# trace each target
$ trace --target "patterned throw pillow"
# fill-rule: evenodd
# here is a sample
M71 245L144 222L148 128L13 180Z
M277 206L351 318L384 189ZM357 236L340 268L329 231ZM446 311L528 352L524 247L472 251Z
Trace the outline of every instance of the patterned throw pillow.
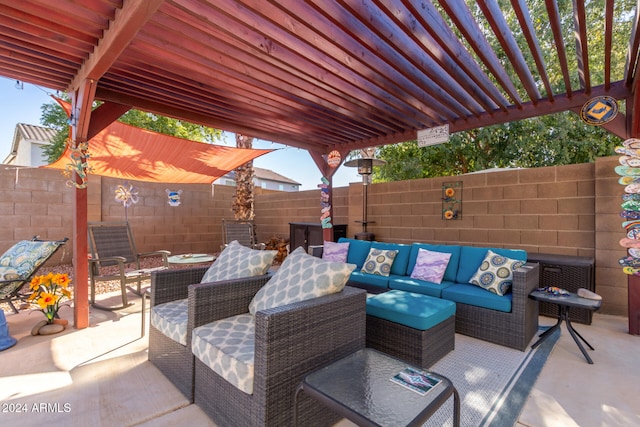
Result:
M208 283L246 277L252 277L266 274L278 252L274 250L254 250L241 245L236 241L231 241L201 279L201 283Z
M495 253L489 249L482 263L476 272L471 278L469 283L476 285L496 294L501 296L508 292L512 285L513 271L526 263L520 260L514 260Z
M344 263L347 261L347 257L350 243L349 242L339 243L327 241L324 241L323 248L322 259L329 261L336 262L340 262Z
M249 306L250 313L254 315L258 311L331 294L342 291L351 273L356 268L354 264L330 262L307 254L302 247L298 247L286 259L274 275L255 295Z
M427 281L438 284L442 282L445 272L452 254L432 251L420 248L417 256L416 263L410 277L413 278Z
M385 276L389 276L393 262L399 250L388 250L371 248L360 272L371 274Z

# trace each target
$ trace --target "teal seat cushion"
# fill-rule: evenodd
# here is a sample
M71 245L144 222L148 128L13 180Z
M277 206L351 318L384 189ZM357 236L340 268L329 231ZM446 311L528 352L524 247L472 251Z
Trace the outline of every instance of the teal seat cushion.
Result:
M338 243L348 242L350 243L347 258L347 263L354 264L357 266L356 269L358 272L361 269L369 253L371 246L372 242L368 241L346 238L342 237L338 239Z
M373 242L371 246L373 248L384 250L396 250L398 251L391 267L390 273L393 274L402 276L405 275L409 275L411 272L407 273L407 267L410 255L411 249L411 245L390 243L378 242Z
M427 330L449 318L455 314L456 306L453 302L420 294L401 291L399 290L391 290L391 291L369 297L366 304L366 314L384 319L416 329L421 330Z
M482 263L489 249L498 254L511 259L525 261L527 260L527 251L521 250L494 248L463 246L461 249L460 256L461 261L458 269L457 276L454 281L463 284L469 283L470 279L476 272Z
M511 312L512 300L512 293L505 294L504 296L500 296L472 284L455 284L442 290L442 298L447 300L474 306L505 312Z
M366 285L378 287L383 288L388 288L390 276L385 276L363 273L360 271L355 271L350 274L349 280Z
M406 291L430 296L440 298L443 289L454 284L454 282L444 281L439 284L418 279L414 279L406 276L389 279L389 288L392 289Z
M451 257L448 264L443 277L443 281L456 282L456 276L457 274L461 256L461 246L453 245L437 245L422 243L414 243L411 247L407 268L407 276L410 276L415 266L418 253L420 248L427 250L436 252L451 253ZM481 261L480 259L478 266L480 265Z

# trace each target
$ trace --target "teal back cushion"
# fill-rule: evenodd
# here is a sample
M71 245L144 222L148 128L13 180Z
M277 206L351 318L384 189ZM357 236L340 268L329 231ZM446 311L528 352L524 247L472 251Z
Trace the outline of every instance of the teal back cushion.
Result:
M362 267L369 253L371 246L372 242L368 241L346 238L342 237L338 239L338 243L346 242L350 242L347 258L347 263L354 264L357 266L356 271L359 271Z
M455 282L461 255L461 247L456 245L438 245L422 243L414 243L411 248L407 269L407 275L410 276L414 268L418 254L420 248L431 251L446 253L450 253L452 254L443 277L443 281Z
M457 276L455 281L458 283L468 283L471 278L480 266L486 255L489 249L498 254L511 259L525 261L527 260L527 251L521 250L494 248L463 246L461 249L460 258L461 260Z
M398 251L391 267L390 273L401 276L406 275L407 271L407 267L410 255L411 249L411 245L390 243L377 242L373 242L371 246L373 248L385 250L396 250Z

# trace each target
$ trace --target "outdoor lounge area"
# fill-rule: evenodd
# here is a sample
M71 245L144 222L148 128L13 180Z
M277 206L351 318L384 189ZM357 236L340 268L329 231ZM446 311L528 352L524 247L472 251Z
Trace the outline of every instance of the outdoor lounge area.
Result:
M69 328L64 333L51 336L31 336L30 331L40 313L24 311L18 314L7 314L9 329L18 342L15 346L0 353L0 400L3 406L0 416L1 424L32 426L48 423L56 425L81 426L87 425L106 426L140 425L145 426L215 426L197 405L191 403L148 359L148 335L140 337L140 298L131 293L132 307L116 312L91 309L91 327L81 330ZM640 386L636 380L640 374L637 355L640 350L640 340L627 334L626 318L595 313L592 325L576 327L597 349L591 352L595 365L586 364L567 331L563 330L537 379L529 382L524 399L523 411L517 417L519 427L580 426L627 426L640 424L640 415L637 411L637 398ZM471 406L463 406L463 417L473 407L488 404L469 395ZM99 296L105 302L118 301L118 291ZM72 310L66 307L61 310L62 317L71 318ZM540 324L549 326L553 319L541 317ZM337 426L346 427L354 424L342 419ZM458 336L456 351L464 351Z
M1 169L0 252L33 236L66 243L41 266L30 299L43 309L4 310L0 327L6 345L0 352L0 425L197 426L293 426L412 425L439 426L599 427L640 425L640 242L640 52L640 10L634 1L531 1L127 0L24 0L0 6L0 76L15 81L15 95L30 85L54 97L62 109L56 143L64 154L40 168L13 164ZM301 150L317 175L309 190L288 193L253 187L251 160ZM162 254L162 265L125 271L123 254L98 255L86 239L90 223L123 223L133 252ZM337 227L350 242L373 242L355 261L318 259L308 248L338 242ZM224 219L251 219L249 243L228 242ZM162 134L123 123L138 112L157 130L190 123L193 131ZM334 186L337 170L356 165L363 181ZM266 242L290 243L281 264ZM56 313L50 288L71 299ZM212 184L235 169L236 187ZM72 267L72 278L52 272L56 266ZM100 278L117 281L115 289L100 288ZM27 278L7 269L4 282ZM119 272L102 276L97 268L117 266ZM221 139L234 134L236 147L224 146ZM363 286L373 284L383 290L375 295ZM280 160L283 174L295 160ZM253 140L274 145L269 148L252 147ZM384 162L390 169L372 172Z

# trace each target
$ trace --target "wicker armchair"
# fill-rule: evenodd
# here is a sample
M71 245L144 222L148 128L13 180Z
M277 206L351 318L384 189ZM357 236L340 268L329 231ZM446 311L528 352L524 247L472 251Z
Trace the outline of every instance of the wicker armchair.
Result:
M195 363L195 402L218 426L288 426L293 424L293 405L295 390L305 375L365 347L365 312L366 294L363 290L346 287L342 292L257 312L255 316L255 340L253 394L248 394L235 387L196 358ZM254 292L259 289L248 286L217 283L213 285L197 285L189 288L190 299L199 303L197 307L190 307L197 322L212 321L246 313ZM341 418L307 396L298 401L297 410L300 425L332 425Z
M193 328L209 322L208 317L201 314L204 309L200 307L210 305L212 301L203 299L198 301L195 293L190 296L189 285L200 283L209 266L178 270L165 270L152 273L151 278L151 310L158 305L191 297L189 304L190 308L187 321L186 346L177 342L159 330L150 322L149 329L149 341L148 358L185 396L189 401L193 403L194 369L194 357L191 350L191 332ZM241 289L249 289L255 293L267 282L271 275L264 275L255 277L232 280L218 283L227 284L226 290L233 294L237 290L239 298Z

